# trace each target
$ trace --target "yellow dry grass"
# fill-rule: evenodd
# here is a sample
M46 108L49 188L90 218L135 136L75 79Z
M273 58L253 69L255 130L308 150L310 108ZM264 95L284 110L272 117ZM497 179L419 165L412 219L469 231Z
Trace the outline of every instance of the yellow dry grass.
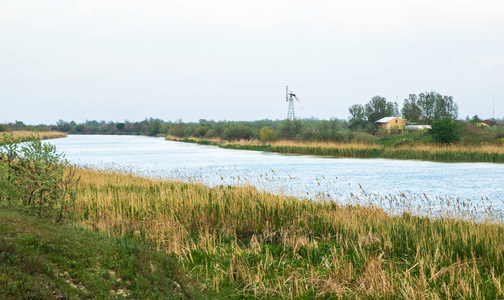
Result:
M391 217L378 208L359 206L343 206L330 201L310 201L260 192L251 187L208 187L201 184L148 179L126 174L88 170L78 170L80 180L77 193L76 208L77 221L87 228L121 236L131 236L147 240L162 250L174 253L185 268L202 282L206 289L216 292L229 291L236 297L325 298L355 298L418 299L503 297L504 280L504 225L458 221L450 218L430 219L406 215Z
M475 152L482 153L493 153L504 154L504 146L502 145L490 144L474 144L470 145L454 144L447 145L437 144L416 144L412 146L404 145L399 146L394 149L401 150L406 150L423 151L437 153L451 152L454 153L471 153Z
M67 137L67 133L56 131L32 132L34 131L11 131L13 132L9 132L13 135L14 138L26 138L32 135L39 136L41 140L42 139L51 139Z
M258 140L239 140L231 141L223 140L219 138L206 138L188 137L187 140L202 141L208 141L217 144L227 145L229 144L243 146L259 146L270 145L274 147L292 147L315 148L327 148L350 149L367 149L380 148L380 146L375 144L364 143L354 142L322 142L318 141L314 142L309 142L286 140L280 140L264 143ZM181 140L181 139L170 135L165 138L168 140Z
M490 153L495 153L504 154L504 145L490 144L490 143L466 145L458 144L442 145L444 144L429 144L417 143L413 145L404 145L393 147L389 147L395 150L436 152L442 153L447 152L457 153L455 152L469 153L473 152ZM344 149L365 149L369 150L374 149L379 149L387 146L381 146L377 144L348 142L322 142L318 141L312 142L308 142L284 140L274 141L266 143L274 147L287 147L310 148ZM242 140L229 142L217 139L211 139L210 141L219 143L220 144L234 144L242 146L251 145L258 146L265 144L256 140Z
M375 157L405 159L415 159L437 161L463 161L486 162L504 162L504 145L486 143L482 144L455 144L447 145L428 143L403 144L395 146L387 146L371 143L349 142L309 142L285 140L274 141L266 144L256 140L252 140L226 141L218 139L203 140L198 138L191 138L182 140L217 145L226 148L256 150L261 150L284 153L293 153L313 155L321 155L345 157ZM168 135L167 139L172 140L179 140Z

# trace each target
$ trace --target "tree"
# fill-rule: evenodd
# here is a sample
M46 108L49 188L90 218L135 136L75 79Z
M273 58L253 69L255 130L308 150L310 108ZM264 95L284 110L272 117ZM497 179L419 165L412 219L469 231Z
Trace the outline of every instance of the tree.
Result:
M401 110L403 118L404 118L410 122L414 123L418 123L422 114L422 110L420 106L418 105L417 101L418 97L414 94L410 94L408 99L405 99L404 101L402 110Z
M292 140L296 138L301 132L303 128L303 124L302 121L298 120L288 120L288 119L280 122L278 129L280 138Z
M118 131L123 131L125 127L125 123L118 123L117 122L116 127Z
M12 131L11 127L7 124L0 124L0 132L8 132Z
M398 107L397 103L391 102L387 102L385 97L375 96L365 105L365 112L367 119L369 123L373 123L382 118L387 117L397 116L399 115L398 111Z
M443 119L435 120L432 124L428 132L433 136L434 141L441 143L447 144L460 140L460 135L461 129L459 124L450 119L447 118Z
M75 126L74 126L70 123L66 121L60 119L57 123L56 129L59 131L66 132L74 132L75 130ZM74 123L75 125L75 122Z
M210 129L210 127L204 125L200 125L194 129L194 136L197 137L204 137Z
M426 120L428 122L435 120L446 118L454 120L458 117L458 106L453 100L453 96L443 96L436 92L432 91L428 93L420 93L419 98L417 104L421 107L422 111L422 115Z
M435 98L432 95L432 91L431 93L424 94L426 93L420 93L419 96L417 104L421 107L422 113L422 117L426 120L431 120L435 117L434 116Z
M177 120L170 130L170 134L177 137L181 138L184 137L186 126L186 124L181 120L183 119L178 119L180 120Z
M473 125L477 125L477 124L482 122L482 120L477 116L479 115L474 115L468 122Z
M21 121L16 120L14 124L11 123L9 124L13 131L14 130L25 130L27 126Z
M323 120L317 124L316 129L316 134L315 138L318 140L320 140L325 141L330 139L331 138L331 134L329 121L325 120Z
M350 116L349 123L350 123L349 127L352 129L361 129L365 128L368 123L367 120L364 107L363 106L359 104L354 104L356 105L352 105L349 109Z
M329 122L330 132L330 139L333 140L340 140L342 139L342 135L339 132L341 128L341 125L339 120L335 118L331 118Z
M263 142L265 143L269 141L272 141L276 139L276 132L272 129L266 126L259 130L259 139Z
M235 140L248 140L252 138L253 136L252 128L240 122L229 122L223 132L223 139L230 141Z
M436 119L440 119L447 118L453 120L458 118L458 105L453 101L453 97L451 96L442 96L439 94L437 94L435 106L434 117Z
M32 136L28 142L23 143L19 150L18 146L21 139L16 139L11 135L4 135L0 140L0 187L0 201L7 200L9 205L20 206L39 215L37 216L52 218L57 222L61 221L63 216L69 209L74 200L75 187L79 179L75 175L75 171L64 158L62 154L57 153L55 146L40 141L38 137Z
M155 136L160 132L161 122L159 120L155 120L148 126L149 128L149 135L154 136Z

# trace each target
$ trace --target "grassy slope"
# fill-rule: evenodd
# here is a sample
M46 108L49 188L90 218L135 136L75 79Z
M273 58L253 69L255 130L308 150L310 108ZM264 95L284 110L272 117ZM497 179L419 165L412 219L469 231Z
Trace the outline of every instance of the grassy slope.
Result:
M178 266L175 259L166 254L153 251L140 242L127 237L111 238L69 225L57 225L3 208L0 211L0 299L115 299L122 299L126 297L138 299L144 298L155 299L178 299L193 298L197 295L191 282L187 280Z

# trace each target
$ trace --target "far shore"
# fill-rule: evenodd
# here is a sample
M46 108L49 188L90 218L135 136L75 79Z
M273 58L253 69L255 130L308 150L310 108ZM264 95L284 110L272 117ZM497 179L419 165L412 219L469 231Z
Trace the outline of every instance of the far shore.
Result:
M499 145L489 144L466 145L458 144L445 145L439 144L420 144L393 146L380 145L375 143L348 143L326 142L303 142L284 140L275 141L264 143L256 140L248 141L250 140L229 141L218 139L204 139L192 137L188 138L179 138L172 136L167 136L166 140L207 145L214 145L223 148L241 150L250 150L282 153L341 157L360 158L414 159L428 161L449 162L483 162L504 163L504 147Z

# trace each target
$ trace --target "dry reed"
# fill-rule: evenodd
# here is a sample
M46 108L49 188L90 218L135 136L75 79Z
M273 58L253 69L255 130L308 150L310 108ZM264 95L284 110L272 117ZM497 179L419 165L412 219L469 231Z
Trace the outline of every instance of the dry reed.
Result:
M55 131L45 131L41 132L27 131L11 131L13 132L8 132L12 134L14 138L27 138L34 135L36 136L38 134L41 140L42 139L51 139L67 137L67 134L63 132Z
M426 144L418 143L410 145L404 144L397 146L384 146L370 143L324 142L311 142L291 141L283 140L270 142L266 144L256 140L225 141L218 139L205 140L196 138L178 139L174 137L168 136L168 140L188 142L203 144L214 145L224 148L265 151L283 153L293 153L298 154L343 157L366 158L378 158L415 159L433 161L466 162L504 162L504 146L495 144L454 144L450 145L436 144Z
M76 213L79 222L89 228L113 235L133 236L148 241L160 249L176 254L182 266L202 283L207 290L225 296L271 298L308 298L321 297L410 299L439 298L503 298L504 272L504 225L487 222L464 221L441 216L435 219L404 213L392 217L379 208L359 205L346 206L321 198L318 202L260 192L251 187L209 187L199 184L147 179L119 173L79 170L80 180L77 194Z

